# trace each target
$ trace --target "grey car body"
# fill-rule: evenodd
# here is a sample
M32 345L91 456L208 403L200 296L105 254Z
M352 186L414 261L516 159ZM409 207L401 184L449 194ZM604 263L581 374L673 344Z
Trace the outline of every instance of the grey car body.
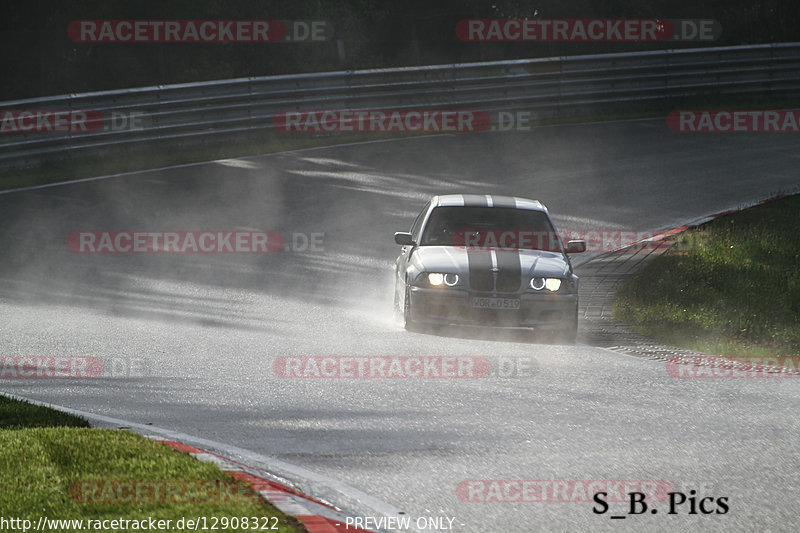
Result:
M416 218L410 232L395 233L395 242L403 247L396 261L395 307L402 317L406 328L411 330L434 326L465 325L546 330L558 333L564 341L574 341L577 326L578 282L567 253L585 251L583 241L571 241L565 246L558 237L546 207L536 200L496 195L452 194L433 197ZM485 228L488 232L504 230L510 224L518 224L508 230L519 235L520 225L532 228L531 234L554 236L548 246L522 246L519 240L509 246L491 243L481 246L469 246L463 238ZM558 284L556 291L549 289Z

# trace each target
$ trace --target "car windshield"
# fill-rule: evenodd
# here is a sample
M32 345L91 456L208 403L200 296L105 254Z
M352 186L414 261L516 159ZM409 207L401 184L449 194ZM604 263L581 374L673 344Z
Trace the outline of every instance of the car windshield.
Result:
M432 212L423 232L420 242L420 246L462 246L484 248L505 248L562 251L559 238L545 213L541 211L511 208L489 207L437 207Z

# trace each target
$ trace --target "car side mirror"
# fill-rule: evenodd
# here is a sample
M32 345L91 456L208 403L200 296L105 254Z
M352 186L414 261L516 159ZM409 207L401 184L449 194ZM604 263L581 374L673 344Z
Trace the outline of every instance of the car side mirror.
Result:
M586 244L584 240L569 240L566 246L565 253L581 253L586 251Z
M402 232L396 232L394 235L395 244L407 246L412 246L416 245L410 233Z

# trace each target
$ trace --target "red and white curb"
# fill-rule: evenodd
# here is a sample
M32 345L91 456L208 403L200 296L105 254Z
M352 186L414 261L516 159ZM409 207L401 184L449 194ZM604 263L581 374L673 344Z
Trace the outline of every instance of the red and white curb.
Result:
M347 524L347 515L331 503L312 497L284 484L285 480L266 472L212 452L178 442L151 435L147 437L181 452L186 453L201 461L213 463L223 472L242 482L251 484L254 490L282 512L299 520L310 533L375 533L369 530L357 528Z
M740 212L749 208L770 203L782 199L790 197L796 194L786 193L770 197L766 199L746 203L735 209L731 209L705 216L683 225L665 231L641 242L653 242L662 240L672 236L697 227L712 221L720 217Z

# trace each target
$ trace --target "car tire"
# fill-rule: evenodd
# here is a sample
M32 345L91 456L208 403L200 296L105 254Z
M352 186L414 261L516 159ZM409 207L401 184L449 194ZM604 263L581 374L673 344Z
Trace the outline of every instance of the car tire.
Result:
M393 297L393 306L392 310L394 319L397 322L403 322L404 320L403 314L404 312L403 306L401 305L399 295L398 288L398 284L396 281L395 285Z
M559 332L557 336L557 341L562 344L573 344L576 342L578 321L578 310L576 305L574 317L569 326L565 329Z
M403 320L404 328L408 331L417 332L421 329L418 323L416 323L413 319L412 311L411 307L410 294L407 287L405 291L403 310Z

